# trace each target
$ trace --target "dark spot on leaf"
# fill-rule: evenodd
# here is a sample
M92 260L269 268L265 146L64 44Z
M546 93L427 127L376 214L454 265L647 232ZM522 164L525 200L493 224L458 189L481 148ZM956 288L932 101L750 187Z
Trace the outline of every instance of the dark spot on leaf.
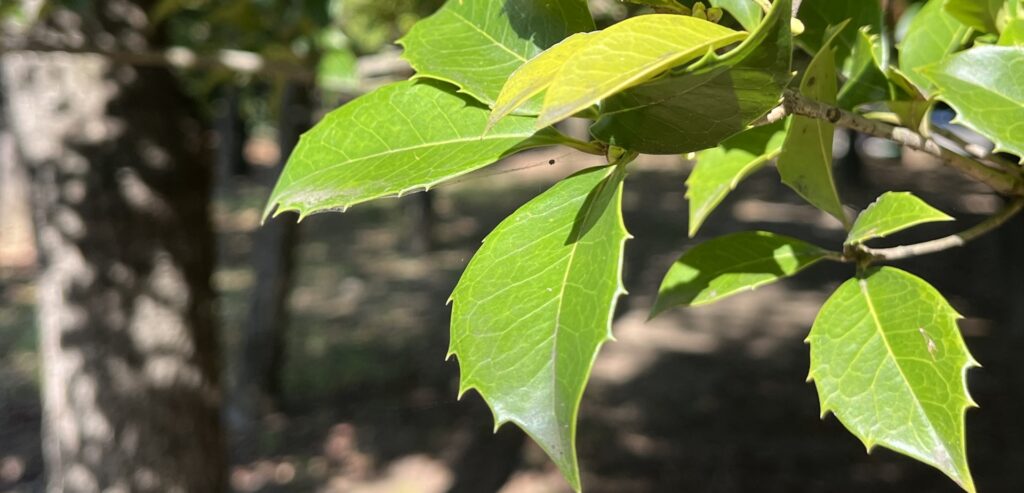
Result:
M548 162L549 165L554 165L556 162L556 160L552 159L551 158Z

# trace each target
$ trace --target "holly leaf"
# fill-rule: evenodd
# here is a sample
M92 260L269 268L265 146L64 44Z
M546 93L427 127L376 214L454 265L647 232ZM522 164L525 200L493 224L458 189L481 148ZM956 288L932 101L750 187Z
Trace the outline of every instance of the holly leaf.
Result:
M756 127L736 135L722 142L718 147L700 152L697 157L696 165L687 179L687 197L689 201L689 236L693 237L710 214L740 182L779 154L786 134L786 122L778 122L771 125Z
M264 215L292 210L303 216L320 211L339 209L380 197L399 195L423 189L490 164L511 153L527 148L553 144L553 130L535 131L534 118L514 116L505 119L485 134L488 110L469 98L452 93L454 89L438 81L402 81L385 86L352 101L333 111L303 136L288 161L272 193Z
M844 76L849 76L852 65L847 62L857 43L858 30L866 25L872 33L883 33L883 11L879 0L838 1L834 0L802 0L798 16L805 26L805 32L798 38L801 45L805 47L810 53L815 54L827 44L833 44L836 53L835 60ZM825 38L831 36L830 29L845 22L849 22L858 29L841 30L832 43L826 43Z
M1006 152L1014 154L1024 160L1024 85L1022 77L1024 73L1024 47L1017 46L1009 47L983 46L960 52L946 58L940 63L925 70L925 74L934 84L938 98L949 104L958 114L956 122L964 124L993 141L996 152Z
M845 225L849 225L832 175L832 160L834 125L827 121L799 116L793 116L777 165L782 181L813 205L839 219ZM837 78L832 43L837 33L843 31L841 26L813 58L805 72L800 89L803 94L810 98L824 103L835 104L837 95Z
M640 5L646 5L655 8L680 13L688 16L692 10L688 7L681 4L675 0L625 0L629 3Z
M963 23L982 32L993 33L998 33L997 17L1000 11L1008 1L1004 0L945 0L943 7L946 12Z
M837 103L841 108L852 109L863 104L887 100L894 95L885 72L883 48L880 36L873 34L866 27L857 31L856 42L848 62L850 67L847 79L838 93Z
M957 50L965 43L972 29L945 11L942 0L933 0L926 3L914 17L899 48L899 63L902 73L918 88L926 94L932 90L932 84L924 74L918 72L919 69L936 63Z
M573 56L585 47L595 33L576 33L538 55L515 71L504 85L494 104L489 120L492 124L510 114L544 91L549 86L565 63Z
M711 51L741 40L746 37L746 33L732 30L710 22L692 17L667 14L649 14L628 19L586 38L587 43L568 58L547 86L542 111L537 123L538 127L548 126L571 116L626 88L639 84L672 67L686 63ZM516 80L520 74L516 74L506 84L529 85ZM530 73L525 67L521 73Z
M975 489L966 459L964 410L974 404L967 392L965 370L977 364L968 352L957 326L960 316L934 288L919 278L895 268L870 269L862 277L846 281L827 301L815 321L808 340L811 354L810 377L817 386L823 416L830 411L870 450L879 445L907 455L939 469L967 491L973 493Z
M749 31L755 30L761 22L763 12L760 6L753 0L710 0L711 6L722 8L735 18L743 28Z
M657 300L652 311L655 315L675 306L698 306L713 303L733 295L760 287L794 275L829 255L826 250L794 238L759 231L737 233L713 239L698 245L685 253L672 265L661 284Z
M567 178L516 211L489 234L463 274L453 294L450 355L457 356L461 369L460 395L470 389L476 389L492 409L497 426L510 421L524 430L545 450L575 490L581 490L575 447L576 423L579 404L599 347L610 338L610 322L618 296L624 293L621 275L624 242L629 236L623 224L621 212L621 184L626 170L623 165L589 169Z
M953 218L929 205L919 198L908 192L886 192L870 205L859 215L849 233L844 244L858 244L874 238L881 238L917 225L932 222L953 221Z
M601 117L590 129L595 137L610 144L651 154L677 154L707 149L717 145L723 140L748 128L749 124L779 104L783 90L791 80L792 36L790 28L791 0L777 0L760 26L738 47L722 56L710 53L694 65L673 71L662 77L610 97L602 103Z
M398 41L405 49L403 56L417 72L417 77L426 77L445 81L458 86L460 90L489 105L493 104L506 80L520 65L573 33L596 29L584 0L519 0L485 1L448 0L435 14L416 23L405 37ZM520 108L519 114L537 114L541 102L535 101Z

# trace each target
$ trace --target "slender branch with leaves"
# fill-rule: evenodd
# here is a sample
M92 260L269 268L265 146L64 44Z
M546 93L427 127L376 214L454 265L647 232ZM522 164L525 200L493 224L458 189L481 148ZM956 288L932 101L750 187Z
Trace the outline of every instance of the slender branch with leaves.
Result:
M400 43L416 77L374 90L331 112L302 139L271 195L265 215L296 211L302 216L430 188L530 148L559 144L608 157L608 165L574 173L521 207L492 231L468 266L449 301L453 304L450 353L462 367L460 394L475 389L492 409L497 426L510 422L526 431L548 454L575 490L582 488L575 448L577 413L595 357L611 335L611 318L623 288L621 273L628 234L620 203L631 162L639 154L696 154L696 165L687 183L691 237L713 213L717 205L750 174L774 161L783 184L843 225L848 235L841 248L830 250L802 240L763 231L740 232L707 241L684 252L665 274L653 312L713 303L796 274L823 259L853 264L851 276L825 303L810 330L810 377L819 392L822 415L831 412L868 447L890 448L940 470L968 492L975 492L965 441L965 409L974 405L966 386L965 371L976 365L956 324L961 315L924 279L884 263L957 247L1002 225L1024 208L1024 77L1024 4L1019 0L928 0L908 23L907 35L893 48L890 15L877 0L713 0L708 4L670 0L632 0L648 10L598 31L584 0L449 0L438 12L416 24ZM886 192L859 214L850 216L832 175L833 135L839 126L927 153L1006 198L1008 207L960 234L919 244L878 249L869 244L923 223L954 220L907 191ZM931 111L941 102L957 113L957 121L988 140L993 150L981 152L932 124ZM551 127L572 116L590 120L591 142L575 141Z

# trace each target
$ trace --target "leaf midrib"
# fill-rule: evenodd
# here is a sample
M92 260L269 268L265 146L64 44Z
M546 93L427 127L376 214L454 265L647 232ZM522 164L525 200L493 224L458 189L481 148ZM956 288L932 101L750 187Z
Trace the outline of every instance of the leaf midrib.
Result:
M298 185L327 172L356 163L381 157L422 149L441 146L474 142L499 140L517 138L527 138L532 134L525 132L521 134L491 134L482 137L474 136L440 141L426 142L416 145L390 149L389 150L354 158L349 160L328 165L318 170L307 174L298 180L286 182L288 186ZM287 197L287 193L283 196Z
M947 445L936 433L934 427L931 423L931 418L918 397L914 388L904 371L886 335L869 291L867 279L858 280L858 285L863 296L876 331L885 346L888 355L892 360L899 373L901 378L909 390L914 403L917 408L928 420L928 431L934 441L940 444L951 457L953 456Z

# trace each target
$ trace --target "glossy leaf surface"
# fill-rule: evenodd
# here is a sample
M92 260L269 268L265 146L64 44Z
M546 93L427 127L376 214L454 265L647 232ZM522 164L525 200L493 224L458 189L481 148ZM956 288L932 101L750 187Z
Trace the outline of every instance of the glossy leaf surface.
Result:
M707 21L687 16L664 14L651 14L630 18L587 38L590 42L566 62L547 88L538 126L548 126L571 116L626 88L639 84L668 69L696 59L709 51L740 41L746 37L746 33L735 31Z
M946 102L957 111L959 121L986 136L995 143L997 151L1005 151L1024 159L1024 47L1017 46L1009 47L986 46L971 49L948 57L937 65L926 71L926 75L934 84L939 98Z
M417 76L433 78L454 84L467 94L488 105L493 104L508 77L525 62L573 33L594 30L594 25L585 1L581 0L471 0L448 0L443 7L431 16L415 24L408 34L398 42L405 48L403 56L417 72ZM539 100L522 107L519 114L536 114L539 110Z
M953 221L953 218L929 205L919 198L908 192L886 192L864 210L857 218L846 239L845 244L853 244L862 243L873 238L881 238L917 225L932 222Z
M624 165L589 169L569 177L520 208L489 234L465 271L452 296L453 306L450 354L457 356L461 370L460 394L472 388L479 392L493 411L497 425L511 421L528 433L549 455L572 486L579 491L580 481L575 449L576 421L580 401L599 347L610 338L611 318L618 295L625 293L621 281L623 246L628 236L621 217L621 184L625 171Z
M454 94L454 88L443 83L432 81L406 81L385 86L358 98L331 112L300 139L271 195L265 213L295 211L305 215L321 211L341 209L369 200L423 189L490 164L509 153L526 148L551 144L549 130L538 133L534 126L535 118L514 116L505 119L484 135L489 110L466 97Z
M942 0L931 0L924 5L911 22L906 35L899 48L899 65L904 75L920 89L926 93L930 92L932 84L918 69L937 63L955 51L966 41L967 35L971 32L970 28L948 13L944 8Z
M759 5L753 0L710 0L711 5L725 10L737 20L744 29L751 32L756 29L762 19L763 11Z
M868 27L871 33L881 33L883 26L883 13L880 0L857 0L853 1L825 0L802 0L798 16L805 25L805 32L797 39L812 53L817 53L824 45L829 30L849 20L851 27L840 31L833 43L836 51L836 63L844 75L849 75L849 66L847 62L857 43L858 29Z
M658 299L652 312L656 314L675 306L697 306L713 303L733 295L751 290L793 275L824 258L828 252L814 245L792 238L765 232L742 232L721 237L702 243L683 254L672 266L666 275L659 289Z
M969 492L975 491L968 467L965 449L964 410L973 404L966 387L965 371L976 364L968 352L957 326L960 316L936 290L919 278L893 267L869 270L863 277L847 281L829 298L815 321L808 340L811 351L810 377L817 386L823 416L830 411L870 449L880 445L912 457L941 470Z

